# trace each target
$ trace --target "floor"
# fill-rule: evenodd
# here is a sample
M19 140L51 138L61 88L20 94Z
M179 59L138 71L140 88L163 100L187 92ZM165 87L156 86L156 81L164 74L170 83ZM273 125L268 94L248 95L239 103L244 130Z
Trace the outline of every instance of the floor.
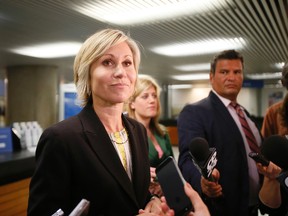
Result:
M178 146L172 146L173 151L174 155L174 157L178 162L179 152ZM261 216L268 216L268 214L262 215L259 211L258 215Z

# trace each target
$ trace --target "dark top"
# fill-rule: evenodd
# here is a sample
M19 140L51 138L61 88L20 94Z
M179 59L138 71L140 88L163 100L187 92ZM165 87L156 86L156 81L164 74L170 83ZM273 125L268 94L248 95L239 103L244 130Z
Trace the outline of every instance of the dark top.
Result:
M28 216L50 216L61 208L67 216L73 209L83 198L90 201L90 208L89 215L137 215L140 208L144 208L150 197L148 190L150 179L150 174L148 154L148 144L146 131L143 125L132 119L122 115L123 122L128 133L131 152L132 168L132 179L130 180L106 131L103 125L94 111L90 103L77 115L69 118L52 126L44 131L39 141L36 152L36 159L37 163L35 172L30 185L30 193L28 207Z
M281 191L282 203L280 207L276 209L269 208L269 207L264 204L260 201L260 203L259 208L262 214L269 214L269 216L286 216L286 213L288 216L288 191L284 191L286 190L282 187L281 186Z
M168 157L170 156L174 157L172 147L168 133L166 132L164 136L163 137L159 135L156 133L154 133L154 135L159 145L163 152L163 154L161 158L159 158L157 150L156 151L155 147L150 138L148 138L149 148L149 154L150 166L152 167L156 167L164 160Z

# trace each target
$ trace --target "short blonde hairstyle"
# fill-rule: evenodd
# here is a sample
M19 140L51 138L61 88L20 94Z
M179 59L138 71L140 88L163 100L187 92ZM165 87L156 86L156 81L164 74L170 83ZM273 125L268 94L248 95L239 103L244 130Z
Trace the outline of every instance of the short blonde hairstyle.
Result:
M137 75L140 63L140 51L138 43L134 40L128 35L121 31L116 29L105 29L97 32L88 38L83 44L75 58L74 63L74 82L76 86L77 94L77 98L79 101L81 106L85 106L92 97L91 94L92 94L91 85L90 68L93 63L102 57L107 50L112 47L123 42L127 43L131 50L133 55L134 65Z
M148 75L141 74L140 76L139 74L137 81L134 94L130 97L128 102L125 106L125 108L128 113L129 117L131 117L135 119L135 109L131 109L131 103L134 102L137 97L145 90L151 87L152 86L155 88L157 96L157 111L156 116L151 119L149 127L153 130L154 130L163 137L165 129L159 123L159 118L161 114L161 107L160 98L161 88L158 84L154 78Z

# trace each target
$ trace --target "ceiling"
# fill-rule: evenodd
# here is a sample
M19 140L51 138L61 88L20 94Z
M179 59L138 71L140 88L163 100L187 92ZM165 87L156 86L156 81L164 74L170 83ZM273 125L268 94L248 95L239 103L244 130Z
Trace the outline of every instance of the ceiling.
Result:
M84 6L89 9L100 3L110 5L109 11L113 9L114 4L121 4L128 14L130 10L141 5L163 4L163 0L92 0L64 1L42 0L0 0L0 69L5 70L6 66L23 65L58 65L59 76L63 82L73 82L73 75L72 71L74 56L62 58L45 59L30 57L12 53L10 50L16 47L42 43L64 41L75 41L82 42L89 36L100 29L108 27L119 28L129 33L133 38L141 43L143 47L142 60L139 73L151 74L163 84L176 84L200 82L201 81L179 81L172 79L172 75L193 73L180 71L173 67L185 64L192 64L209 63L215 53L205 54L195 56L177 57L172 57L156 54L150 50L153 46L179 43L183 44L189 41L201 42L216 38L243 38L247 43L240 51L244 57L246 74L273 73L281 71L274 63L288 62L288 0L222 0L220 5L212 4L207 5L207 11L192 13L183 11L183 13L174 17L168 17L163 20L151 20L141 24L115 25L94 19L73 9L73 5ZM279 78L272 80L264 81L270 83L277 82ZM171 4L182 0L169 0ZM208 73L208 69L203 72Z

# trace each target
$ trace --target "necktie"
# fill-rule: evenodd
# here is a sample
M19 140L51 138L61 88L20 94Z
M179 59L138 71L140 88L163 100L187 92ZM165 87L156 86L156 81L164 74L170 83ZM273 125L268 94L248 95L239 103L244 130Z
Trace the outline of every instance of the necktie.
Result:
M122 138L121 137L120 132L118 132L114 133L114 136L117 149L118 149L121 156L121 159L123 166L127 172L127 161L125 149L124 145L126 142L128 140L126 130L125 133L126 141L123 142Z
M248 143L251 151L260 153L259 146L257 144L257 142L253 133L252 132L250 127L240 106L239 104L231 103L232 107L235 109L241 124L242 128L244 132Z

